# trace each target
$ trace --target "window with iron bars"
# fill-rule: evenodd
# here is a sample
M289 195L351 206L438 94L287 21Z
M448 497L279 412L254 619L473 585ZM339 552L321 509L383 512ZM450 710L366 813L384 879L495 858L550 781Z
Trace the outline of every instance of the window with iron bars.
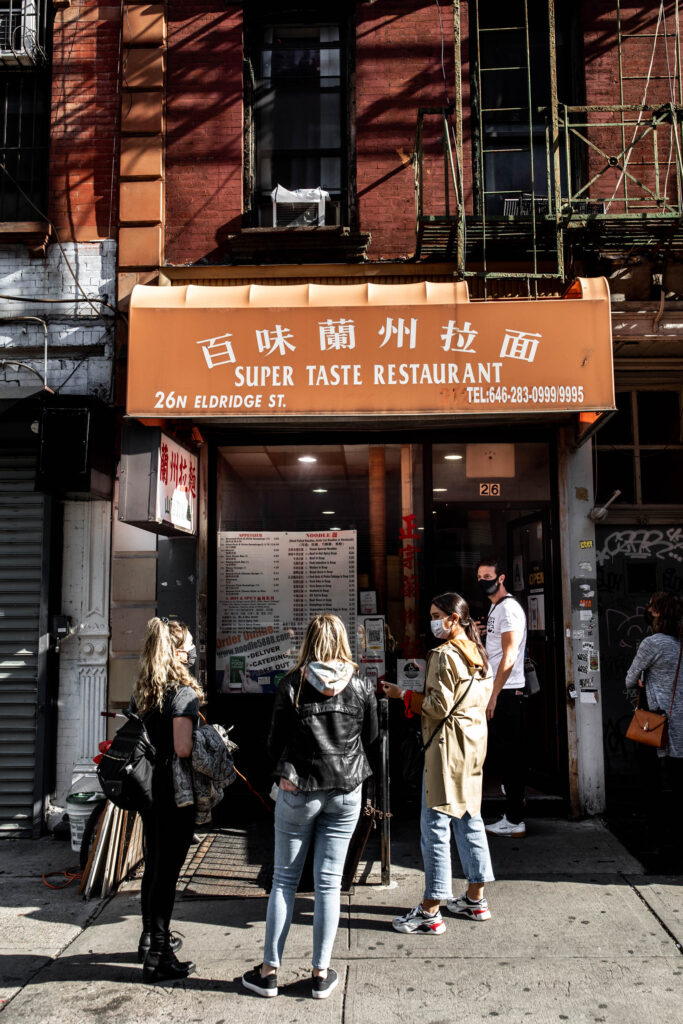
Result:
M50 79L48 43L49 39L48 8L47 0L0 0L0 222L38 221L47 204Z

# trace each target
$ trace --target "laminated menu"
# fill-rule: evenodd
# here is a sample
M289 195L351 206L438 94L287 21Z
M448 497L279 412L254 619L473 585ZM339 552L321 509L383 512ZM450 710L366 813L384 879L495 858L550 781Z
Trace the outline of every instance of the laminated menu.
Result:
M356 657L356 567L357 539L356 531L260 532L228 531L218 533L216 656L216 683L220 693L271 692L282 677L296 662L306 626L314 614L333 611L345 622L354 661Z

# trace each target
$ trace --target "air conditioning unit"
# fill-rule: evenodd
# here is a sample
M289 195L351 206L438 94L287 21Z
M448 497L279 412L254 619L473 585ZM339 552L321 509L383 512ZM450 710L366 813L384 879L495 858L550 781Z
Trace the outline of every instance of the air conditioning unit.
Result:
M0 0L0 63L5 65L9 64L30 66L35 64L41 51L38 39L38 13L36 0Z
M273 209L273 227L316 227L325 225L325 204L330 198L329 193L319 187L314 189L303 189L288 190L278 184L271 194Z

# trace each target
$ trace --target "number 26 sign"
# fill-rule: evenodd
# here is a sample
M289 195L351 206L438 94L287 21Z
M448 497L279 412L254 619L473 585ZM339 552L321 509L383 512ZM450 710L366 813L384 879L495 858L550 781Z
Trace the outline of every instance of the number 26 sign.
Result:
M479 495L489 497L500 497L501 493L501 486L499 482L480 482L479 487Z

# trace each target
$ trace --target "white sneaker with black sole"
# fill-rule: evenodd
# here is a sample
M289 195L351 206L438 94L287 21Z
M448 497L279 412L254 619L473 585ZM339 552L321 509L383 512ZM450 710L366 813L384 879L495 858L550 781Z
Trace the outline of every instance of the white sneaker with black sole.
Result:
M447 908L449 912L457 916L466 917L472 920L479 921L490 920L491 914L486 898L476 901L469 899L465 893L461 896L447 901Z
M312 997L316 999L323 999L328 997L337 986L339 978L337 972L328 967L327 974L324 978L320 976L313 976L312 981Z
M442 934L446 929L440 910L430 915L423 910L422 905L420 903L403 915L393 919L392 926L396 931L403 933L412 933L417 932L429 934Z
M259 964L242 975L242 986L262 997L274 997L278 995L277 978L277 974L274 973L262 978L261 971L261 965Z
M522 838L526 836L526 827L524 822L514 823L510 822L504 814L499 821L485 826L485 830L487 834L501 837Z

